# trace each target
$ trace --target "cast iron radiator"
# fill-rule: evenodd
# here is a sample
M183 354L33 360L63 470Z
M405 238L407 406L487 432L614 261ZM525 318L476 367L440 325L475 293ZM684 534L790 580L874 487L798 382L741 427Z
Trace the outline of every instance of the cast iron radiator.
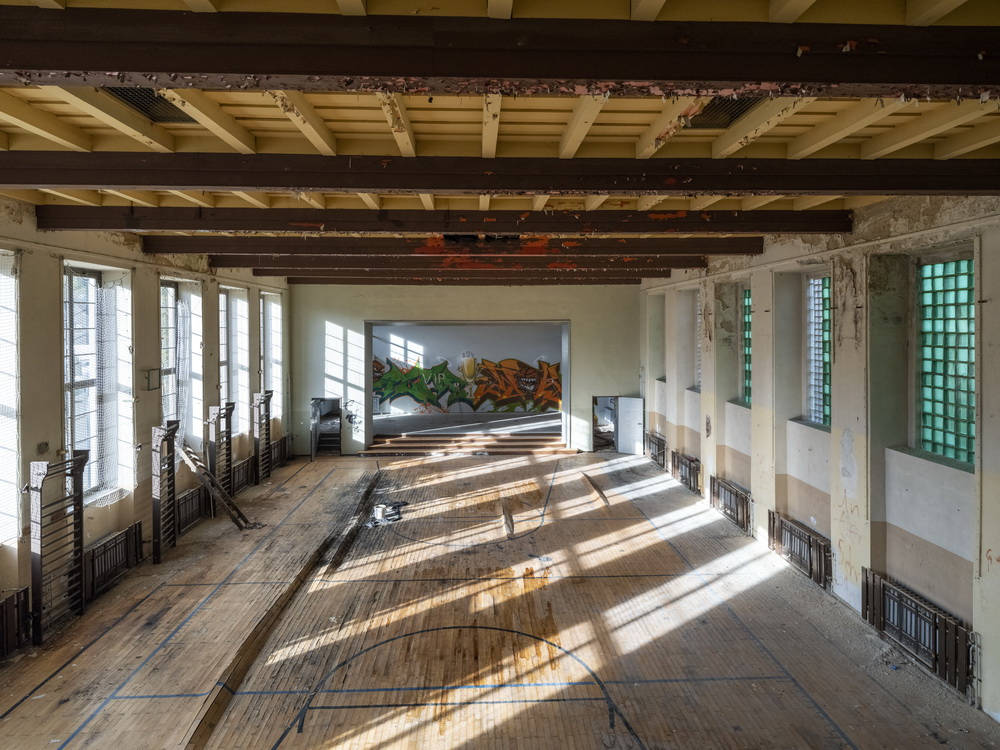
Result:
M6 657L22 646L26 645L30 637L29 589L26 587L15 590L0 601L0 658Z
M231 495L235 495L253 484L253 476L254 458L252 456L233 464L232 477L232 491Z
M710 482L710 505L720 511L742 530L748 534L753 535L753 503L748 490L733 482L713 475Z
M868 568L862 568L862 617L883 635L913 657L923 666L973 701L976 697L974 673L977 636L966 623L924 599L908 588Z
M89 451L74 450L71 458L61 462L34 462L30 463L31 595L32 639L35 644L42 644L44 632L70 616L82 614L85 607L83 577L83 472L89 456Z
M253 401L253 429L254 451L255 477L257 484L270 477L274 463L272 454L271 431L271 400L274 393L270 390L266 390L261 393L255 394Z
M204 518L209 518L213 517L211 498L204 486L198 486L177 494L175 504L175 524L178 535L183 535Z
M667 471L667 453L665 437L657 432L647 431L645 434L645 447L646 455L656 464Z
M699 459L682 453L676 450L671 452L671 472L673 477L692 492L700 495L702 491L701 474L701 464Z
M284 465L291 457L291 435L286 435L271 442L271 448L272 458L274 467L278 467Z
M830 540L796 521L784 517L773 510L768 510L768 544L770 548L783 557L824 589L829 589L832 578L832 557Z
M154 564L161 563L164 549L176 546L178 533L176 520L175 457L175 442L179 421L171 420L164 425L152 427L152 559Z
M141 521L137 521L123 530L112 534L85 549L83 557L84 567L84 601L89 602L116 584L128 569L136 566L143 558Z

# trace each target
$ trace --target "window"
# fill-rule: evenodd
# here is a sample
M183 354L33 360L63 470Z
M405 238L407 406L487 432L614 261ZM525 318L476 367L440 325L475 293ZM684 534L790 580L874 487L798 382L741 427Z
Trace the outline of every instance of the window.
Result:
M703 314L701 298L701 291L697 290L694 295L695 313L694 361L694 388L700 391L702 383L702 347L703 325Z
M220 405L232 401L236 406L233 413L233 434L249 431L250 426L249 345L249 316L246 290L222 287L219 292L220 358Z
M65 441L67 450L89 450L90 454L84 473L84 492L90 494L119 488L130 489L134 486L133 462L134 442L132 419L131 297L125 272L85 270L68 266L64 270L64 377Z
M806 314L806 419L817 424L829 426L831 417L831 333L832 329L831 284L831 276L807 277L805 290Z
M751 405L752 391L752 303L751 290L746 287L742 289L740 308L740 353L742 377L741 382L741 399L747 405Z
M178 307L179 299L178 284L165 282L160 285L160 337L161 359L161 402L163 422L179 419L178 388L178 352L179 348L178 333Z
M918 294L919 322L917 362L918 386L917 414L918 422L918 445L923 450L965 463L973 463L975 456L975 318L973 262L970 258L943 262L923 264L918 267Z
M19 420L18 347L18 307L16 273L16 256L12 253L0 251L0 544L16 539L19 535L18 514L20 493Z
M284 377L283 356L283 316L281 295L276 294L261 294L261 341L263 390L272 390L271 415L273 419L281 419L284 399L283 388Z

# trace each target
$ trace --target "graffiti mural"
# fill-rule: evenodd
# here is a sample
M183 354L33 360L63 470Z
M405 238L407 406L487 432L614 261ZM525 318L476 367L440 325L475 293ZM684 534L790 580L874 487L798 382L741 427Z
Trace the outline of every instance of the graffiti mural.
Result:
M461 404L473 411L508 412L542 412L561 408L561 385L560 364L537 360L537 368L513 357L498 361L463 359L458 373L451 371L447 359L429 368L416 365L398 364L390 358L373 360L373 392L380 400L391 402L404 398L412 399L424 412L446 412L461 409Z

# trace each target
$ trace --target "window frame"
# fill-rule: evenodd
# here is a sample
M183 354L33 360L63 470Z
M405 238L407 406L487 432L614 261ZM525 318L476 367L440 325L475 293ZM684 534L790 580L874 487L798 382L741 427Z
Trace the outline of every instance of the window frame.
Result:
M802 347L801 351L802 365L802 414L800 421L806 424L828 430L832 422L832 378L833 356L834 292L831 268L825 268L802 275ZM827 312L829 349L825 382L820 385L825 389L826 402L823 409L828 412L824 419L816 420L811 404L812 350L812 317L813 311L810 305L810 284L821 279L828 279Z
M219 404L222 408L229 402L233 389L232 385L231 346L231 322L230 317L232 308L231 289L220 287L219 292L218 317L219 347L218 373L219 379Z
M738 404L748 408L752 406L752 319L753 305L751 288L749 282L741 282L737 285L738 317L738 341L739 383Z
M161 279L159 287L160 291L160 326L161 400L161 421L164 425L168 420L176 420L181 412L179 400L180 396L180 389L177 377L178 373L179 351L182 343L179 338L180 334L180 284L175 281ZM173 332L172 340L169 344L173 351L173 367L164 367L163 357L165 349L164 340L163 312L165 308L163 302L163 291L170 288L173 292L172 316L173 324L171 328ZM174 409L172 414L168 415L164 403L167 393L164 387L167 376L173 376L174 387L173 394ZM181 425L181 435L186 429L186 425Z

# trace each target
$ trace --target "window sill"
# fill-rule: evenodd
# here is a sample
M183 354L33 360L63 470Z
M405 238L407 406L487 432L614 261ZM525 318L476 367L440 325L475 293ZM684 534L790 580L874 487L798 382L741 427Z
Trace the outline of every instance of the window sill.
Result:
M797 417L789 420L789 421L799 425L817 430L829 434L831 433L831 426L826 425L809 420L804 417Z
M85 507L91 506L104 507L111 505L123 499L128 495L130 491L124 488L114 488L110 489L104 489L95 491L89 494L85 494L83 503Z
M749 410L751 409L751 405L741 399L735 398L734 399L730 399L727 403Z
M701 391L701 387L693 385L693 386L688 387L686 390L690 392L699 393L700 395Z
M941 465L952 469L970 474L975 474L975 465L963 462L943 456L908 446L894 446L885 449L899 453L932 463Z

